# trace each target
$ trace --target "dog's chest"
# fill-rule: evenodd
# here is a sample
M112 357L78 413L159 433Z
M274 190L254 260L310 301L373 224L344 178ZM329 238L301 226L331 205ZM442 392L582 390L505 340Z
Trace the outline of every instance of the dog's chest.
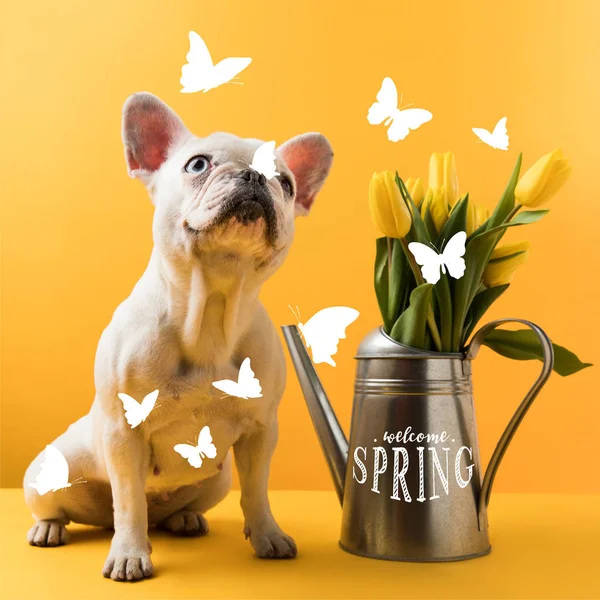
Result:
M259 401L241 399L207 391L175 398L162 399L162 404L153 411L152 420L148 419L147 428L144 433L150 445L151 456L147 484L149 490L164 490L195 483L218 473L230 449L243 433L260 422L262 410Z

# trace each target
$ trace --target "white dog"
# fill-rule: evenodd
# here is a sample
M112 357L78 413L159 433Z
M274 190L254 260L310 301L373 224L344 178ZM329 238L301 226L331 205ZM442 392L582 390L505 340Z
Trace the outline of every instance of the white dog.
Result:
M330 169L333 153L326 138L313 132L290 139L275 151L278 176L268 180L250 167L254 152L263 142L218 132L205 138L194 137L169 107L149 93L137 93L126 101L123 114L123 137L129 174L144 182L156 207L153 223L154 248L143 276L117 310L100 339L95 362L96 395L90 411L53 442L69 462L70 480L83 476L87 483L40 495L31 485L40 471L43 453L31 463L24 480L26 501L37 520L27 537L32 546L55 546L66 542L68 521L115 528L103 575L116 580L136 580L153 575L147 527L152 524L178 534L201 535L208 531L203 513L227 496L231 479L231 447L239 473L245 534L260 558L283 558L296 556L295 542L281 530L270 511L267 490L270 461L277 441L277 408L285 386L285 361L278 335L258 297L262 283L282 264L293 238L295 215L307 214ZM210 384L219 379L237 379L238 367L247 356L262 385L264 395L256 400L225 396ZM175 445L195 440L203 426L209 425L218 454L195 469L173 449ZM160 390L157 405L142 424L132 429L126 421L119 392L139 400L155 389Z

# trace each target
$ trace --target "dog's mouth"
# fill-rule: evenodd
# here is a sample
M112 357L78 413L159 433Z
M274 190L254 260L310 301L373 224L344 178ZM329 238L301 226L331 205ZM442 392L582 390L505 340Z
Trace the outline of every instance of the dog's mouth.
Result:
M250 184L241 187L239 191L228 199L223 205L213 225L218 226L223 224L233 218L239 223L243 225L250 225L261 219L265 221L265 235L270 245L274 245L277 235L277 222L275 209L271 198L268 192L263 187Z

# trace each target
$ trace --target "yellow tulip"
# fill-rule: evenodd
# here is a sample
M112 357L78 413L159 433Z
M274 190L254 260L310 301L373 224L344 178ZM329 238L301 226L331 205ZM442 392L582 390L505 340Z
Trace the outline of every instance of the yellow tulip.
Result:
M466 230L468 237L483 224L489 217L489 212L487 208L482 206L478 206L469 199L467 205L466 226Z
M437 189L443 187L444 183L444 158L442 153L433 152L430 157L429 168L429 180L428 184L430 189Z
M527 241L523 241L496 247L492 253L490 260L483 273L483 282L488 288L495 287L506 284L510 282L514 273L519 266L524 263L529 254L531 244Z
M403 238L409 231L412 224L412 217L401 195L393 173L388 171L374 173L370 182L369 191L369 203L372 221L386 237Z
M476 219L476 229L482 225L488 220L490 216L489 211L486 207L480 206L476 206L476 211L475 215Z
M430 158L429 171L429 189L438 189L443 188L444 192L444 197L448 205L454 206L458 199L458 180L456 168L455 158L452 152L446 152L445 154L437 153L433 153Z
M438 188L436 189L429 189L421 205L420 209L422 218L424 219L428 208L430 213L438 233L439 234L449 215L448 205L445 199L444 192L444 188Z
M568 178L571 172L571 167L567 159L563 157L562 150L556 150L540 158L519 180L515 189L515 198L517 203L531 208L540 206L549 200L562 186Z
M405 183L407 189L415 205L419 208L424 198L424 187L421 178L408 178Z

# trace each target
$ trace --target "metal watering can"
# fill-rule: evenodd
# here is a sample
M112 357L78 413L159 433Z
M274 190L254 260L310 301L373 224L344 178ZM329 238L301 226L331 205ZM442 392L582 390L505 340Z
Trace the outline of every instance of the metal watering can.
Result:
M347 552L371 558L406 561L454 561L486 555L491 549L488 534L487 508L495 475L506 450L524 416L552 372L554 356L550 339L538 326L525 320L505 319L491 322L476 333L465 353L442 353L422 351L398 343L386 335L381 328L371 331L358 347L354 398L349 443L332 409L296 326L283 326L282 330L343 509L342 527L339 545ZM471 364L487 334L498 326L510 322L522 323L535 331L542 345L544 358L542 371L504 431L482 478L472 391Z

